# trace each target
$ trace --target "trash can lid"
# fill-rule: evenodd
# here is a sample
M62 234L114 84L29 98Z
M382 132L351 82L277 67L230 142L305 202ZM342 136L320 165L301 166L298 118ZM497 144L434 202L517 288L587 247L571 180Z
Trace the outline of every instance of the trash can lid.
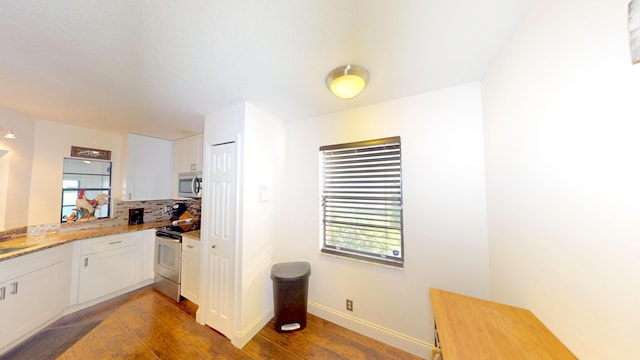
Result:
M311 275L310 274L310 264L307 262L289 262L285 263L277 263L272 266L271 275L271 279L296 279Z

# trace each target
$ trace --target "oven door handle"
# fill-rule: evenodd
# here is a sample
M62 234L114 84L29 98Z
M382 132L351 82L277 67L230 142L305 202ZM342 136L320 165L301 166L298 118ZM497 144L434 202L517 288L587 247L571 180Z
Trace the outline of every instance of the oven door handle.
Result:
M182 242L181 239L175 239L171 237L159 235L157 235L155 236L161 240L161 241L166 242L176 243L180 243Z

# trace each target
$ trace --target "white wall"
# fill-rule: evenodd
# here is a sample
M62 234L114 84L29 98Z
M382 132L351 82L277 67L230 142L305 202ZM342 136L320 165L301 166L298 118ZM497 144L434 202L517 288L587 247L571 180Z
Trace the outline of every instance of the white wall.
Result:
M256 320L261 325L252 330L256 332L273 317L272 281L269 273L274 260L274 245L280 238L280 222L279 203L283 201L282 185L284 181L285 129L282 121L250 104L246 104L245 113L243 194L242 289L242 300L241 329L246 332Z
M64 157L70 157L71 145L84 147L111 150L112 172L112 194L120 194L120 168L116 162L124 160L121 153L123 135L73 126L42 120L37 120L35 124L35 130L33 138L34 145L29 196L29 214L28 221L30 225L52 224L60 222L61 203L61 193L63 162Z
M311 265L309 311L324 318L406 350L426 357L433 342L433 317L428 291L430 286L482 297L489 297L489 272L486 218L480 83L465 85L320 117L290 123L287 130L286 203L283 212L286 232L278 246L278 259L293 261L309 261ZM319 146L401 135L403 171L405 266L402 270L325 255L319 252ZM354 312L345 311L346 298L354 300Z
M640 358L640 326L640 168L639 164L640 150L640 65L632 66L630 62L626 12L628 0L540 0L483 81L483 97L492 295L495 300L529 308L581 359L623 359Z
M0 128L10 129L16 134L16 139L6 139L0 135L0 149L7 151L0 160L0 164L3 178L4 189L0 189L0 207L4 207L0 215L4 221L0 221L0 230L26 226L29 213L29 196L31 176L31 164L33 156L34 141L33 136L35 124L35 119L12 111L0 108Z
M9 156L7 156L9 150L4 149L0 147L0 231L5 229L7 200L8 187L9 175Z

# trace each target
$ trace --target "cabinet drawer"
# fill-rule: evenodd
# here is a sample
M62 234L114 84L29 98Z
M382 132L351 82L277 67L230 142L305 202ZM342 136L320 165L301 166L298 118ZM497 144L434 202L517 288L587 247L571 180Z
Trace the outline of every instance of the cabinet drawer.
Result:
M137 238L134 233L129 234L123 234L100 237L99 238L83 240L81 244L81 255L85 255L93 253L121 248L134 245L136 244Z
M21 276L30 272L64 261L69 261L71 253L71 244L65 244L53 248L42 250L36 252L0 262L0 282L4 282L15 277Z
M193 255L197 255L201 252L200 251L201 242L198 240L183 236L182 241L182 251L188 253L195 254Z

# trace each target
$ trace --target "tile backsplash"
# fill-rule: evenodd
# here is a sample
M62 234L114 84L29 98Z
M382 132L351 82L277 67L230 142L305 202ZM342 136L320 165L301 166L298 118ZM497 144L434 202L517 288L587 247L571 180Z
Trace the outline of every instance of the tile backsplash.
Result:
M144 208L144 221L146 222L164 220L169 220L171 216L171 212L164 212L165 207L170 206L177 202L184 202L187 206L187 210L199 220L201 211L201 199L175 200L170 199L168 200L129 201L116 201L113 219L118 225L127 224L128 220L128 211L132 208Z
M171 205L176 201L172 200L148 200L146 201L116 201L114 205L115 210L113 216L113 221L118 225L128 224L128 210L132 208L144 208L144 221L147 222L163 220L170 220L171 212L164 212L164 208Z
M43 235L47 233L66 232L98 227L124 225L128 224L128 217L129 209L134 208L144 208L144 222L149 222L166 220L170 220L171 212L164 212L165 207L170 207L177 202L184 202L187 206L187 211L193 215L199 223L200 219L201 211L201 199L195 199L179 200L167 199L165 200L127 201L116 200L114 204L112 217L108 219L99 219L94 221L90 221L70 223L61 223L38 225L29 225L31 226L0 231L0 241L7 240L18 237Z
M25 226L23 227L9 229L2 231L0 231L0 242L2 241L25 236L27 232L27 227Z

